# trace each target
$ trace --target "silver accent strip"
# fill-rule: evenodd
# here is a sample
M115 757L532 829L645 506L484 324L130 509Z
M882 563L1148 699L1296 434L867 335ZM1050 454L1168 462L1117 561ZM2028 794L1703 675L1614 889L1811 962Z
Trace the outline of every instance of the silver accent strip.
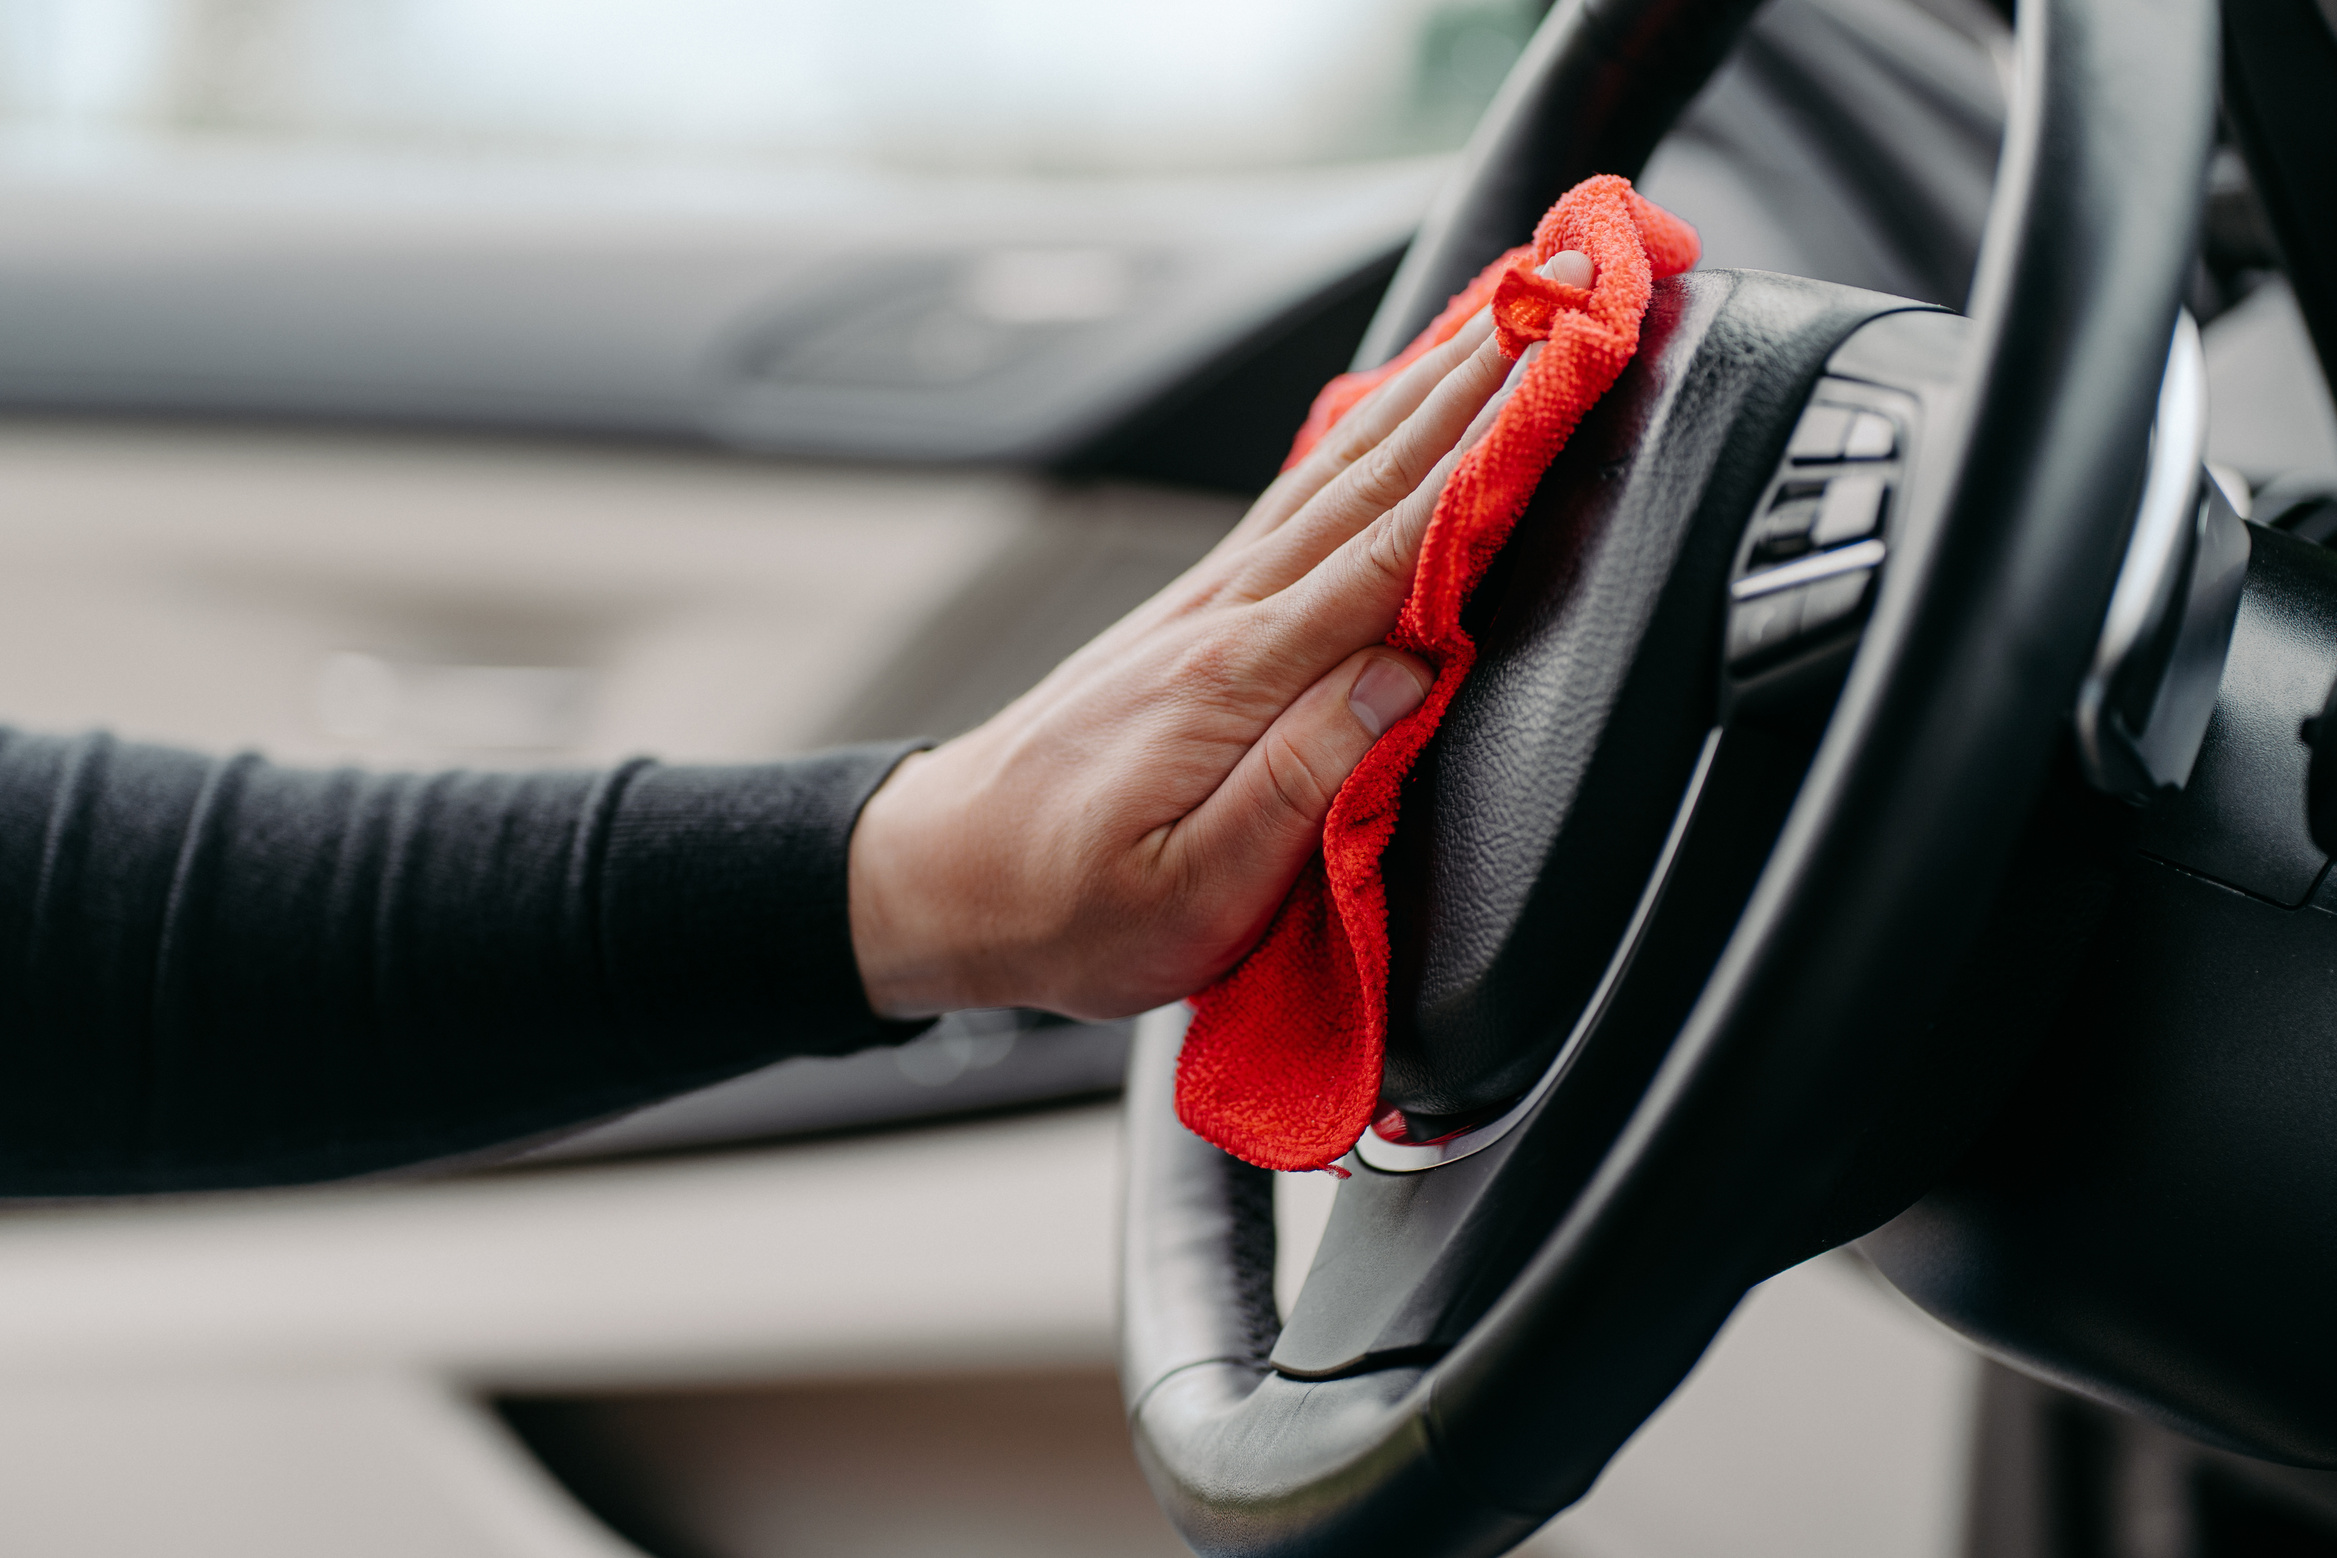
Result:
M1391 1143L1368 1126L1350 1155L1376 1170L1394 1173L1416 1172L1457 1161L1490 1147L1520 1123L1552 1091L1601 1015L1633 956L1662 893L1708 777L1722 733L1717 728L1708 733L1657 862L1614 953L1571 1031L1535 1086L1498 1118L1441 1142L1426 1144Z
M1869 539L1829 551L1813 554L1734 581L1730 588L1731 600L1741 602L1804 584L1880 565L1886 556L1885 543L1879 539Z
M2186 310L2177 318L2153 427L2144 490L2093 659L2079 690L2072 721L2084 775L2099 789L2138 800L2187 781L2211 717L2238 606L2249 548L2244 524L2203 466L2208 416L2204 357L2197 325ZM2181 614L2174 646L2140 729L2130 729L2110 701L2121 674L2166 626L2169 613Z

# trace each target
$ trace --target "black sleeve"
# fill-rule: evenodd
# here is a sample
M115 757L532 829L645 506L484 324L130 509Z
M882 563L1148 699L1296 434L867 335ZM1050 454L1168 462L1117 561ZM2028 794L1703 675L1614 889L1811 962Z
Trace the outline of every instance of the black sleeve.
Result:
M0 1196L67 1196L289 1182L343 1176L461 1153L615 1112L789 1055L839 1053L915 1032L872 1015L860 985L846 914L846 846L861 805L909 747L860 748L764 767L694 768L635 763L604 772L399 774L300 771L88 737L69 741L0 732Z

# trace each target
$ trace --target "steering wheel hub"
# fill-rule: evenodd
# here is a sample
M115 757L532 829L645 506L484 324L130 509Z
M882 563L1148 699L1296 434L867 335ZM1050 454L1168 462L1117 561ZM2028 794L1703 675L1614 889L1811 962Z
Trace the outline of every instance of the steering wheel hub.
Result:
M1178 1128L1170 1108L1176 1024L1148 1022L1131 1068L1122 1368L1140 1457L1179 1530L1208 1555L1401 1550L1436 1558L1501 1552L1575 1497L1693 1364L1747 1287L1788 1263L1876 1227L1934 1178L1990 1099L1991 1038L1930 1021L1992 901L2078 695L2119 567L2192 243L2216 100L2213 7L2200 0L2034 0L2019 12L2019 82L1969 320L1817 282L1749 273L1694 273L1657 288L1638 360L1576 433L1472 607L1481 659L1406 800L1388 866L1395 960L1384 1099L1427 1144L1366 1138L1287 1322L1273 1303L1271 1181ZM1750 14L1741 0L1594 0L1553 10L1395 281L1371 340L1399 343L1583 173L1635 170Z
M1765 504L1764 525L1806 510L1805 538L1834 468L1796 456L1783 481L1774 467L1830 351L1865 320L1911 306L1876 294L1768 273L1701 272L1659 283L1634 362L1553 463L1508 550L1475 598L1482 657L1421 768L1387 858L1393 963L1384 1102L1418 1122L1412 1136L1446 1135L1445 1121L1497 1114L1534 1088L1579 1022L1639 901L1726 693L1720 665L1748 657L1725 639L1794 607L1796 623L1751 646L1756 662L1808 644L1799 622L1803 602L1831 590L1855 612L1865 571L1836 569L1834 584L1788 583L1724 614L1715 608L1731 591L1844 558L1841 548L1815 552L1777 568L1746 569L1746 516ZM1839 486L1880 482L1891 461L1865 460ZM1885 489L1876 486L1860 536L1875 534Z

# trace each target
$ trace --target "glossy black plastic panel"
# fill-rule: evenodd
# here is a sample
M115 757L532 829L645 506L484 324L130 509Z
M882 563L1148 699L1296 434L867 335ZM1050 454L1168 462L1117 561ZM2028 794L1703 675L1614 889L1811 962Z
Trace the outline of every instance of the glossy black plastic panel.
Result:
M2337 554L2263 527L2250 527L2253 549L2236 645L2193 785L2132 820L2116 802L2071 791L2065 802L2130 822L2102 929L2045 1010L2023 1013L2049 1037L2002 1119L1945 1182L1863 1245L1891 1279L1939 1317L2031 1372L2142 1411L2213 1443L2299 1464L2337 1465L2337 1351L2328 1324L2337 1263L2337 912L2307 900L2323 858L2307 832L2304 716L2318 710L2337 672Z
M2046 1055L1995 1132L1954 1176L1862 1245L1895 1283L1943 1320L2029 1372L2150 1415L2212 1443L2295 1464L2337 1466L2337 1356L2328 1319L2337 1272L2337 1055L2328 1015L2337 1009L2337 917L2317 908L2285 909L2138 854L2116 892L2114 916Z
M2150 807L2141 840L2145 851L2191 871L2291 909L2305 902L2329 862L2327 853L2311 834L2305 801L2311 750L2300 737L2303 723L2319 714L2337 676L2337 554L2261 526L2251 526L2248 574L2221 687L2202 747L2187 786Z

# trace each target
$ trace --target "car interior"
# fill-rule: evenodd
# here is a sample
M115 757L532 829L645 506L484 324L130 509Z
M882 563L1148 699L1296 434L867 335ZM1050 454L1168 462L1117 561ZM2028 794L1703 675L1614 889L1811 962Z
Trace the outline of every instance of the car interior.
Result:
M2337 1350L2331 1343L2337 881L2337 10L2316 0L1311 0L1099 11L977 0L887 6L267 0L0 1L0 719L319 764L517 766L755 759L973 727L1206 553L1269 480L1324 381L1386 360L1579 177L1618 171L1701 233L1700 268L1658 285L1639 356L1558 459L1472 609L1486 655L1411 789L1392 856L1389 1108L1339 1177L1257 1171L1182 1131L1168 1098L1184 1010L1092 1023L1034 1010L957 1012L903 1048L795 1061L498 1154L345 1185L5 1208L0 1230L0 1552L702 1557L1084 1553L2269 1558L2337 1553Z

